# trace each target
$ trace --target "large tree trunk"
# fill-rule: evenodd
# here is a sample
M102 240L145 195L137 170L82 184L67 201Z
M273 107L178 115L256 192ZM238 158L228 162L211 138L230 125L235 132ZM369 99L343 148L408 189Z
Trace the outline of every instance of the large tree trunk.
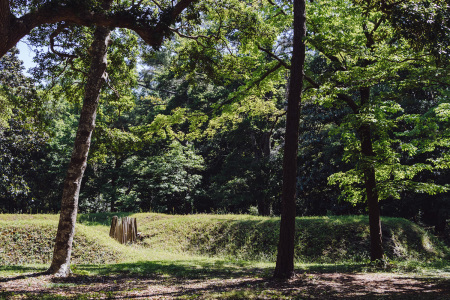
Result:
M379 203L378 194L376 188L375 168L373 162L373 158L375 155L373 149L370 125L363 125L359 128L358 132L360 136L361 144L361 152L363 155L363 165L364 181L369 212L369 223L371 247L371 262L383 258L384 253L382 245L382 235ZM370 88L360 88L361 102L362 105L369 102L370 94Z
M105 81L107 61L107 50L110 38L110 29L103 27L99 27L95 30L94 37L94 41L92 45L92 55L90 69L85 89L84 100L73 150L64 185L61 206L61 211L53 257L49 272L61 276L66 276L70 274L70 262L73 238L74 237L80 187L83 175L86 168L92 133L95 127L96 112L98 105L100 91Z
M298 144L301 96L303 85L303 77L305 54L305 45L303 39L306 33L306 25L305 0L294 0L294 30L293 51L291 65L291 75L290 79L286 123L285 144L284 148L283 167L282 208L278 249L276 265L274 273L274 278L291 278L294 274L294 250L295 228L295 216L296 207L295 203L296 189L297 165Z

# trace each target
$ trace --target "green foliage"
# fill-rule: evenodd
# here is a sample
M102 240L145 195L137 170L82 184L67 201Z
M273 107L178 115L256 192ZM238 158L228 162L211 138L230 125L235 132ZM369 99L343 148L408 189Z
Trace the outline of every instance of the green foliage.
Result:
M201 175L197 174L204 168L202 157L195 153L195 150L190 146L184 146L174 140L164 152L157 156L150 156L146 158L131 157L126 163L126 167L133 170L131 176L135 176L137 180L136 187L135 196L130 199L124 199L124 207L140 207L146 210L162 212L192 213L194 210L194 196L199 193L198 187L201 180Z
M173 31L172 39L156 51L138 43L137 36L124 29L114 29L108 55L108 81L102 91L95 130L80 197L80 211L88 212L123 210L131 211L198 212L245 212L258 210L259 214L278 214L281 188L281 155L283 144L284 109L292 41L292 4L284 1L208 1L197 1L184 12ZM383 214L401 216L429 222L434 219L446 220L448 193L428 198L417 193L437 194L447 191L449 162L448 51L448 13L445 1L407 1L386 7L379 1L321 1L307 2L308 23L306 80L303 100L297 188L297 214L304 215L363 213L364 207L360 202L364 198L363 169L372 165L376 168L377 191L384 204ZM2 211L34 210L58 212L66 165L70 155L83 95L83 85L90 62L89 46L92 41L93 28L68 26L55 37L55 47L58 52L77 56L70 59L46 51L49 47L49 36L59 25L53 24L34 30L27 42L36 46L38 67L33 71L33 78L43 84L37 93L21 72L21 64L10 55L2 63L0 98L1 149L0 160L0 194ZM374 152L369 158L362 155L359 129L363 124L371 127ZM144 21L150 23L164 17L154 1L140 2L148 11ZM14 13L22 14L37 5L58 5L54 2L18 1L13 4ZM112 12L128 9L139 14L141 10L132 5L132 1L114 1ZM98 1L65 1L66 6L79 5L99 10ZM371 87L370 102L361 103L360 87ZM351 204L337 201L340 192ZM162 8L170 6L172 1L158 1ZM356 111L348 107L349 99L355 103Z
M279 155L280 135L278 130L282 126L286 73L277 60L258 48L263 47L271 50L276 44L278 35L290 27L292 16L277 13L276 8L256 1L244 2L232 0L223 2L209 1L198 2L195 8L202 12L203 22L199 25L189 23L178 29L178 37L165 46L172 56L156 54L145 56L152 64L146 74L146 84L152 91L153 95L161 99L167 108L156 116L150 125L139 127L147 132L147 137L152 140L163 139L192 140L208 163L203 176L205 193L198 197L197 206L200 211L215 209L233 211L246 211L250 205L258 205L261 214L263 206L272 206L279 193ZM162 61L166 62L163 68L153 69ZM269 214L268 209L263 214ZM242 139L243 134L248 138Z
M43 155L44 144L48 137L45 131L47 123L45 116L42 100L34 88L33 81L22 74L23 69L22 62L17 58L18 50L13 49L0 59L0 179L0 211L16 212L36 206L36 196L32 190L35 183L33 179L37 177L39 168L38 161Z
M305 94L306 99L310 99L327 107L340 107L345 104L353 110L329 133L338 135L344 148L343 161L352 166L349 171L342 170L329 177L329 184L338 184L342 192L342 197L354 204L364 199L365 191L363 173L370 166L375 167L378 199L394 198L398 200L405 191L434 194L448 191L448 187L432 182L424 182L418 177L427 172L432 172L437 169L428 161L411 163L405 161L403 153L399 149L406 151L411 155L434 151L436 142L445 147L441 142L442 129L429 115L419 116L410 116L406 111L404 96L410 90L417 88L417 76L424 82L443 72L434 57L428 53L411 49L409 44L403 39L396 37L395 31L382 12L366 8L347 1L315 1L308 10L311 34L307 37L307 42L314 51L310 73L318 86L317 93L312 91ZM373 154L366 156L362 154L360 129L364 126L369 126L372 134L371 141L373 148ZM403 124L404 120L422 120L414 130L407 130ZM370 88L370 93L367 99L363 99L361 88ZM439 97L445 97L445 88L432 91ZM417 133L422 130L421 137L429 135L430 139L418 138ZM410 141L404 139L405 135L409 137ZM443 78L443 87L447 79Z
M6 96L4 92L0 91L0 129L2 132L4 128L9 128L9 126L8 122L11 117L13 113L11 104Z

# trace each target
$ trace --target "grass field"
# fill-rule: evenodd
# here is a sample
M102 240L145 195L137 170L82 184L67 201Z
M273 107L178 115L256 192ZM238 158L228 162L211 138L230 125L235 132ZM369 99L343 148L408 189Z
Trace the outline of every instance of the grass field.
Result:
M0 215L0 295L0 299L58 299L62 297L78 299L104 298L183 299L273 299L333 298L342 295L357 299L361 297L372 299L382 295L404 299L417 299L445 299L450 296L450 272L449 251L444 244L418 226L403 219L387 218L382 219L384 243L389 262L383 267L374 266L368 262L368 219L361 216L297 218L296 278L288 282L280 282L270 279L274 266L278 234L279 218L259 217L244 215L189 215L183 216L146 213L117 215L136 217L143 239L136 245L121 245L108 236L111 213L79 215L72 259L73 276L67 279L59 279L38 273L45 271L51 259L53 242L56 231L58 215Z

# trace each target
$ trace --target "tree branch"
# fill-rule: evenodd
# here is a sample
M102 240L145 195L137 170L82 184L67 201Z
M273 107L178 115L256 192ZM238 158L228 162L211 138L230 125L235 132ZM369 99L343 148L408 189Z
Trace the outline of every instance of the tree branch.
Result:
M283 66L280 62L272 68L266 71L261 77L250 84L242 93L244 93L248 91L255 86L260 84L264 79L272 73L279 69L279 68ZM225 105L231 103L236 99L238 95L224 101L217 107L212 110L212 111L216 111Z
M287 111L285 111L281 112L282 113L276 115L275 118L275 119L272 123L271 129L270 130L269 135L272 136L274 131L275 127L279 120L279 118L285 115L286 115Z
M178 93L171 91L163 89L158 89L152 88L144 84L140 83L138 83L138 86L145 88L149 90L157 91L159 92L163 92L175 95Z
M310 84L311 84L312 87L317 89L318 88L321 86L310 77L305 74L303 74L304 79Z
M351 97L347 95L342 93L338 93L337 95L338 99L339 99L345 102L352 110L355 114L359 113L359 108L357 104L355 103Z
M68 62L70 65L71 70L78 72L82 74L86 77L88 76L88 73L80 69L76 68L73 62L73 58L69 58L68 61Z
M372 36L374 33L379 27L383 22L385 19L383 15L378 21L379 22L376 22L374 27L370 33Z
M198 0L180 0L173 8L172 15L171 13L172 19L173 22L190 4L197 1Z
M287 69L289 69L291 68L290 64L287 63L282 59L270 51L258 45L258 49L266 53L271 57L275 59L280 63Z
M8 0L0 0L0 36L7 37L8 30L9 30L8 26L10 22L10 18L11 14L10 9L10 5Z
M114 93L117 99L120 99L120 93L115 88L112 83L110 78L109 77L108 73L105 72L106 78L105 77L105 82L108 86Z
M64 29L68 28L70 26L67 23L61 24L62 23L58 24L57 28L50 36L50 48L53 53L61 57L67 58L69 59L73 59L78 57L77 55L69 54L57 51L58 50L55 50L54 40L57 36L60 33L64 31Z
M152 1L161 11L162 9L161 5L157 2L158 1L153 0Z
M38 7L35 11L26 14L19 18L12 16L10 20L1 19L1 13L5 14L3 10L0 13L0 30L3 29L6 34L0 37L0 57L2 56L18 42L22 38L31 32L32 29L45 24L53 24L61 22L69 22L75 25L86 26L102 26L112 28L126 28L135 31L145 42L151 46L156 47L160 46L168 31L168 26L175 21L178 16L192 3L198 0L180 0L175 6L167 11L171 19L164 19L155 25L151 24L146 20L141 20L136 17L136 11L132 12L128 10L122 10L111 13L100 11L92 11L88 9L61 4L57 1L51 1ZM1 0L0 5L4 5L9 1Z
M258 46L258 49L265 52L266 53L270 56L275 59L285 67L286 69L290 69L291 68L290 64L289 64L279 57L270 51L260 46ZM317 89L318 88L321 86L317 83L310 77L305 74L303 74L304 79L309 83L310 83L312 87Z
M275 3L271 0L268 0L269 3L274 6L278 8L279 10L280 8L280 13L286 16L287 15L285 11Z
M211 39L211 36L199 35L194 36L186 35L180 32L179 29L180 28L175 28L169 27L170 30L175 33L179 36L185 38L196 40L198 40L200 38Z
M323 55L327 58L331 60L333 62L339 63L338 70L342 71L346 71L346 67L344 66L339 58L333 55L331 55L325 52L323 48L322 48L316 44L315 44L310 41L308 41L309 43Z

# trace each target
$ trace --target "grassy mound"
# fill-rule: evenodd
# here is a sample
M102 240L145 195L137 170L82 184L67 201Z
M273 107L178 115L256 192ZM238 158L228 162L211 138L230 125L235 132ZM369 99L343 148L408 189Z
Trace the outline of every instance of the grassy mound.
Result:
M45 215L0 215L0 265L46 264L51 262L57 226L57 216ZM73 245L72 261L75 265L80 263L97 264L118 262L121 257L120 252L106 246L101 241L97 240L96 235L91 228L82 225L78 225Z
M139 231L143 232L144 239L143 243L150 248L212 256L226 257L247 260L275 261L279 227L279 218L258 217L241 215L206 215L174 216L155 214L137 214ZM369 233L368 218L364 216L335 217L319 217L297 218L296 247L295 251L297 261L325 263L340 261L366 261L369 257ZM438 240L419 226L404 219L394 218L383 218L382 222L384 245L387 256L391 259L398 260L430 260L448 255L448 249Z
M184 216L147 213L135 214L118 213L113 215L136 217L139 230L144 238L138 246L125 246L119 244L108 236L111 213L95 214L80 215L77 226L72 263L77 264L95 264L143 261L159 259L163 260L181 255L185 258L197 256L204 256L242 260L269 262L275 261L279 228L279 218L261 217L242 215L188 215ZM365 262L369 257L369 235L368 218L363 216L334 217L317 217L297 218L296 248L295 250L297 262L320 263L351 262ZM35 263L49 264L51 258L56 232L58 216L50 215L0 215L0 265L17 265ZM390 218L382 218L384 246L388 258L399 261L430 261L448 256L449 250L433 236L420 227L404 219Z

